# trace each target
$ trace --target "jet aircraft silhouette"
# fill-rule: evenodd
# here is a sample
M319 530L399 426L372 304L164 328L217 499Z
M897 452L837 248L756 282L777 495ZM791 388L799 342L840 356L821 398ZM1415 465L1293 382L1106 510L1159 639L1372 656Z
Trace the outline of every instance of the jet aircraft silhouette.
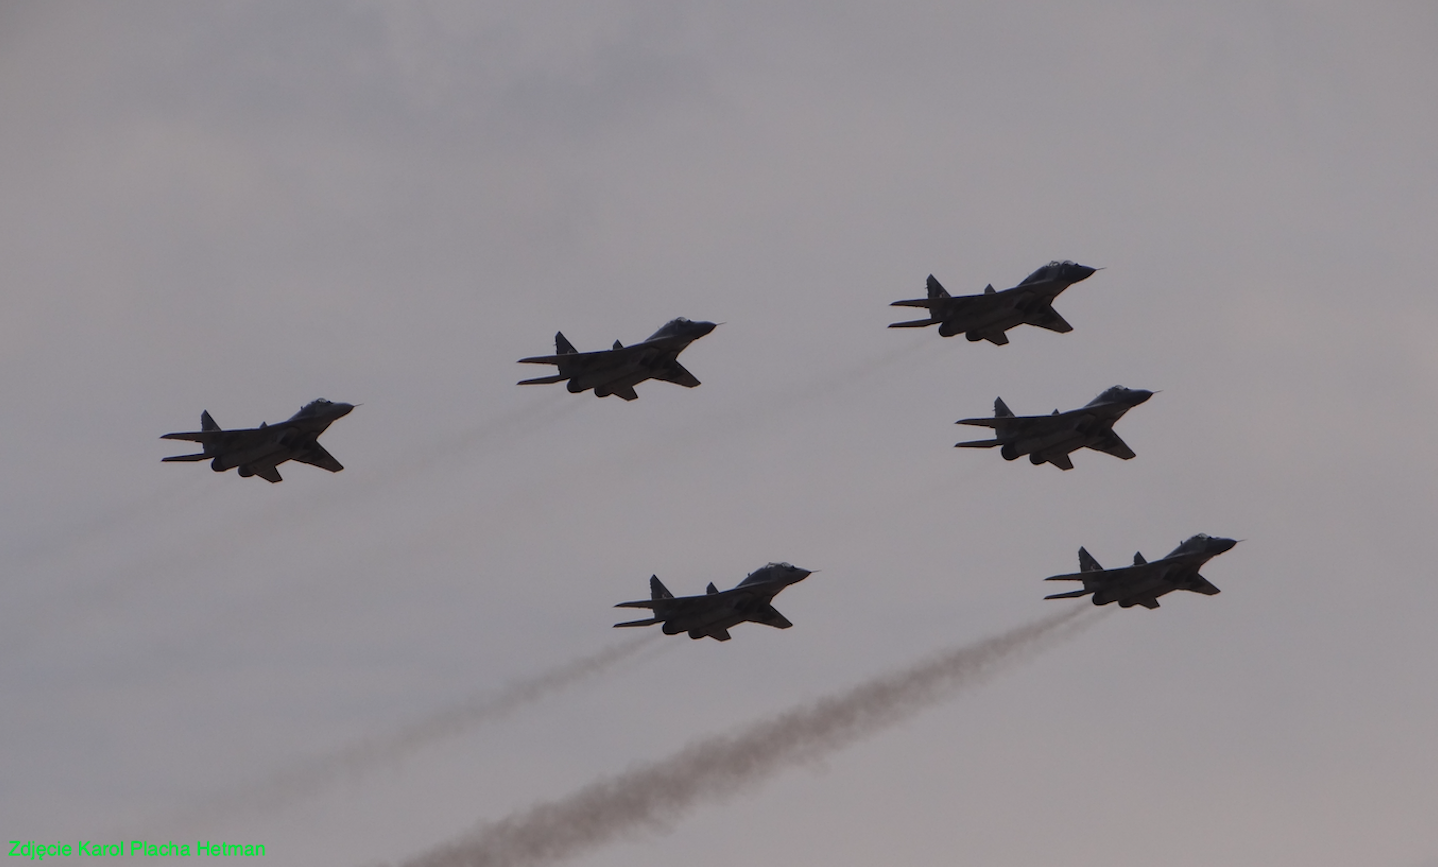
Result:
M771 605L773 597L787 587L808 577L813 572L785 563L769 563L749 575L735 587L721 593L711 581L705 595L676 598L655 575L650 578L652 599L619 603L617 608L647 608L653 611L653 618L614 624L615 628L646 626L663 623L662 632L671 635L686 632L693 640L708 636L723 642L731 639L728 629L742 622L754 622L782 629L790 628L793 624Z
M349 413L355 405L319 399L307 404L287 421L250 429L222 430L207 411L201 412L201 431L164 434L162 438L197 442L203 446L203 453L162 458L163 462L212 460L211 467L217 473L236 467L241 477L257 475L275 484L283 480L276 466L292 459L338 473L345 468L316 441L331 423Z
M1006 331L1019 325L1027 324L1062 333L1070 332L1073 327L1054 310L1052 304L1056 297L1072 284L1086 279L1099 270L1067 261L1052 261L1033 272L1015 287L997 292L990 283L981 294L952 297L932 274L927 279L928 298L892 302L891 306L920 307L929 309L929 319L891 323L890 328L915 328L938 324L940 336L948 337L963 333L969 341L987 340L997 345L1009 343Z
M579 353L560 331L555 335L556 355L521 358L518 363L552 364L557 366L558 374L520 381L519 385L552 383L568 380L567 390L575 394L592 388L597 398L615 394L627 401L638 399L634 385L649 379L669 381L691 388L700 385L700 381L677 361L677 355L691 343L715 329L716 323L691 321L681 317L670 321L642 342L625 347L617 339L610 350Z
M1094 605L1104 605L1116 601L1124 609L1138 604L1150 609L1159 608L1158 597L1176 590L1185 590L1206 595L1219 594L1219 589L1199 574L1199 570L1212 558L1229 550L1237 544L1237 540L1198 534L1186 540L1162 559L1151 562L1146 561L1140 553L1135 553L1133 566L1104 570L1084 548L1079 549L1080 572L1049 577L1047 581L1083 581L1084 589L1051 595L1047 599L1080 597L1092 593Z
M1011 461L1027 453L1035 466L1047 462L1065 470L1073 469L1070 453L1081 448L1090 448L1126 460L1135 457L1135 453L1111 428L1131 408L1148 400L1154 392L1115 386L1106 390L1082 408L1061 413L1056 409L1052 415L1016 417L999 397L994 402L994 418L962 419L955 423L995 428L995 439L956 443L956 447L985 448L1000 446L1002 458Z

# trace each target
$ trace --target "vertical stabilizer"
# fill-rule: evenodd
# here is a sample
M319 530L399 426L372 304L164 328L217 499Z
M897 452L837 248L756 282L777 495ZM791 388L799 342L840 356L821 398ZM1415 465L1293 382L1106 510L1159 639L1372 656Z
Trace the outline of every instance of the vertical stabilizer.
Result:
M556 332L555 338L556 354L573 354L577 352L576 348L567 340L561 332Z
M707 588L707 594L712 595L718 594L719 592L716 586L710 581Z
M996 418L1013 418L1014 414L999 397L994 401L994 414Z
M927 281L928 298L931 300L946 299L951 297L949 292L930 274Z
M667 589L657 577L657 575L652 575L650 582L652 599L656 601L674 598L673 594Z
M1087 572L1090 571L1102 571L1102 568L1093 556L1087 552L1085 548L1081 547L1078 552L1081 571Z
M202 411L200 423L202 431L219 431L221 427L217 424L207 411Z
M1148 562L1146 560L1140 552L1136 552L1134 556L1133 565L1144 565Z
M985 287L984 294L989 295L996 294L996 291L992 284L989 284Z

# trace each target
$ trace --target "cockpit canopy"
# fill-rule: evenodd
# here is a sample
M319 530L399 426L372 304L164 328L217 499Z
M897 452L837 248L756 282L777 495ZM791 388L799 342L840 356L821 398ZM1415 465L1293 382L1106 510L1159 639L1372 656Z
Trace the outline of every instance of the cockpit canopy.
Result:
M794 566L786 562L771 562L757 569L740 582L740 586L744 585L771 581L781 579L798 573L806 577L810 572Z
M646 340L654 340L667 337L684 336L693 339L704 336L715 328L715 324L708 322L696 322L683 317L678 317L668 322Z

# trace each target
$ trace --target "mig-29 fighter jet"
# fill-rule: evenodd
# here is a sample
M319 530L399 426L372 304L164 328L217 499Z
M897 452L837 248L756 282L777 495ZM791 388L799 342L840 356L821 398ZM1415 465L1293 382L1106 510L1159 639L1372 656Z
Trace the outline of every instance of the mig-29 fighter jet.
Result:
M1051 463L1063 470L1073 469L1069 453L1085 447L1104 452L1125 460L1135 457L1135 453L1111 428L1131 408L1148 400L1154 392L1115 386L1106 390L1082 408L1061 413L1056 409L1052 415L1016 417L999 397L995 401L993 418L960 419L957 424L993 427L996 439L956 443L956 447L985 448L1000 446L1002 458L1011 461L1027 453L1032 464Z
M813 572L785 563L769 563L749 575L734 588L720 592L711 581L705 595L675 598L656 576L650 577L652 599L620 603L615 608L651 608L654 616L649 619L614 624L616 628L646 626L663 623L662 632L671 635L686 632L693 640L708 636L724 642L730 639L729 628L743 622L755 622L782 629L790 628L793 624L771 605L772 598L788 586L807 578Z
M170 433L161 438L198 442L203 446L203 453L162 458L164 462L212 460L211 467L215 472L223 472L236 466L241 477L257 475L273 483L283 481L276 465L293 459L334 473L345 468L315 440L331 423L349 413L355 405L319 399L306 405L289 419L271 426L263 423L259 428L222 430L207 411L201 412L201 431Z
M1133 566L1104 570L1084 548L1079 548L1080 573L1051 576L1047 581L1083 581L1084 589L1051 595L1047 599L1081 597L1092 592L1094 605L1103 605L1116 601L1124 609L1138 604L1150 609L1159 608L1158 597L1175 590L1184 590L1209 595L1219 594L1219 589L1199 574L1199 569L1212 558L1229 550L1237 544L1237 540L1198 534L1188 539L1163 558L1150 563L1139 553L1135 553Z
M567 387L571 394L593 389L597 398L615 394L629 402L638 398L634 385L649 379L669 381L691 388L700 385L700 381L677 361L677 355L692 342L708 334L716 327L716 323L691 321L681 317L670 321L642 342L625 347L617 339L610 350L579 353L560 331L555 335L556 355L521 358L518 363L554 364L559 368L556 375L519 381L519 385L551 383L569 380Z
M1070 332L1073 327L1051 307L1055 298L1071 285L1087 278L1100 269L1065 261L1052 261L1026 277L1018 286L997 292L990 283L982 294L952 297L931 274L927 279L928 298L896 301L891 306L928 308L930 318L890 324L889 328L913 328L938 324L940 336L948 337L963 333L969 341L987 340L997 345L1009 343L1005 331L1019 325L1028 324L1062 333Z

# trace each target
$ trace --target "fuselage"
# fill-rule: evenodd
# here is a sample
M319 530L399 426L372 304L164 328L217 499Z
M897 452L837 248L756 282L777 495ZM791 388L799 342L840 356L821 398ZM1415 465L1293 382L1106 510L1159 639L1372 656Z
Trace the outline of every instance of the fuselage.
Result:
M1229 550L1237 544L1236 540L1199 534L1182 543L1165 557L1147 564L1114 571L1127 573L1121 583L1111 587L1101 587L1094 592L1093 603L1098 606L1117 600L1121 607L1130 607L1145 598L1154 599L1178 590L1200 591L1208 583L1199 576L1200 571L1209 560ZM1210 593L1218 591L1209 588Z
M676 361L677 357L689 344L713 331L717 324L711 322L693 321L681 317L671 320L642 342L602 352L577 354L572 360L560 355L557 363L559 375L569 378L567 388L572 394L592 389L601 397L625 390L654 377Z
M986 339L1023 324L1040 325L1045 314L1051 314L1053 301L1071 285L1092 275L1097 269L1067 261L1053 261L1033 272L1015 287L985 295L963 297L937 302L931 309L931 316L940 322L939 335L947 337L963 333L971 343Z
M704 634L712 630L725 630L740 623L754 621L761 611L769 606L775 596L789 586L807 578L813 572L785 563L771 563L753 572L731 590L709 595L713 603L683 616L666 609L679 606L654 605L655 618L666 619L661 629L665 634L694 633Z
M1148 400L1153 391L1116 386L1107 390L1082 408L1042 419L1035 423L1020 422L1005 428L996 428L995 439L1001 443L1001 455L1009 461L1025 455L1030 455L1033 463L1042 463L1052 456L1068 454L1076 450L1100 444L1112 434L1114 425L1132 408Z
M210 466L217 472L237 467L241 476L254 475L254 467L273 467L301 456L333 422L346 415L354 408L352 404L318 400L308 404L289 419L271 426L263 424L254 432L267 434L252 445L237 449L220 450Z

